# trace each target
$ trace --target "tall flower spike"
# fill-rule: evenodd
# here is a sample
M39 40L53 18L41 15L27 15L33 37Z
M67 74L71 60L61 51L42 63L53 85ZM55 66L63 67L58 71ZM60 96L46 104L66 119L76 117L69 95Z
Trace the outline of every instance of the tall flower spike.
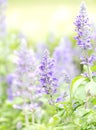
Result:
M36 89L36 73L35 71L36 67L35 63L34 53L33 53L29 50L27 48L26 40L23 38L21 41L21 46L20 51L19 51L15 54L17 54L16 71L14 80L13 85L14 96L20 97L23 101L23 103L18 106L21 106L17 108L25 109L28 105L28 110L32 110L33 107L34 109L37 104L36 103L36 99L35 101L37 94L35 97Z
M81 47L82 51L82 56L80 57L81 61L81 65L82 64L87 66L87 74L90 80L92 80L92 73L90 67L92 64L93 66L93 61L96 60L96 56L94 55L90 55L89 50L92 49L91 38L92 40L92 27L89 21L88 15L87 14L86 7L84 2L82 2L81 5L79 14L76 18L76 21L75 22L77 35L76 39L79 46Z
M79 46L83 49L91 49L92 47L91 42L90 44L91 38L91 27L87 13L86 6L84 2L82 2L80 8L79 14L76 18L75 22L74 23L76 26L76 31L78 35L77 35L76 39Z
M7 0L0 0L0 38L3 38L6 34L6 18L5 14L6 10Z
M49 52L50 51L46 50L44 51L44 55L42 59L40 67L39 66L40 72L40 78L41 86L44 91L48 96L49 94L50 99L50 103L53 104L54 103L53 99L53 95L56 91L58 85L57 84L57 79L54 75L54 66L55 68L54 63L55 63L53 58L52 60L49 56Z

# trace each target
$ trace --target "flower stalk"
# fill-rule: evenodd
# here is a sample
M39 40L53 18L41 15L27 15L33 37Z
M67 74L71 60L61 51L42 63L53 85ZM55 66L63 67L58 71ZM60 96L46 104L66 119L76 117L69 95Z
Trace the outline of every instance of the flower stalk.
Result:
M90 81L92 80L92 78L91 65L93 65L93 61L96 60L96 56L92 55L88 55L90 50L92 50L92 46L91 42L92 38L92 30L91 26L87 13L85 2L82 2L80 8L80 10L78 16L77 16L75 21L74 23L76 27L75 31L77 32L77 36L75 38L77 41L78 46L81 48L82 52L83 52L81 58L80 56L81 61L81 65L82 64L87 66L87 75Z

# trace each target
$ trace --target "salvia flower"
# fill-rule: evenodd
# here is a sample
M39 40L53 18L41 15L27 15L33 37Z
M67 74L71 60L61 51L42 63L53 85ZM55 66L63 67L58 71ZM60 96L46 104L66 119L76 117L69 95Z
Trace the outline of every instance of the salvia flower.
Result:
M57 79L54 74L55 74L55 68L54 70L55 64L55 63L54 59L50 58L49 56L49 52L50 51L46 50L45 49L44 54L39 68L40 70L40 81L42 89L43 91L44 89L44 92L50 96L50 103L54 102L53 101L52 96L53 98L53 95L56 91L58 84L57 83Z
M8 74L6 78L8 86L11 87L14 79L14 74Z
M92 66L94 61L96 61L96 56L94 55L89 56L88 58L86 58L83 56L80 57L81 61L82 61L81 64L88 65Z
M6 10L7 0L0 0L0 38L3 38L6 34L6 15L5 14Z
M79 46L81 47L82 51L82 56L80 57L81 61L81 65L82 64L87 66L87 73L89 73L85 76L89 77L90 80L92 80L92 73L90 67L91 66L92 66L94 61L96 60L96 56L89 53L89 50L93 48L91 43L92 37L92 25L91 25L87 14L86 7L84 2L82 2L81 5L79 14L76 18L75 22L77 35L76 39Z
M26 40L23 37L22 42L22 44L20 49L17 53L16 51L17 58L16 63L16 67L15 78L13 84L13 86L14 96L19 97L23 100L19 107L17 108L29 108L27 109L32 108L32 106L32 105L35 106L36 102L37 95L35 95L36 91L36 82L37 78L36 73L36 64L35 64L36 62L34 57L35 57L33 52L28 49L27 48ZM31 106L31 107L24 107L26 106Z
M87 13L86 7L84 2L82 2L81 5L80 10L78 16L77 15L75 22L74 23L76 26L77 37L76 35L77 44L83 49L91 49L92 47L90 40L91 42L91 33L92 35L91 30L91 25L89 21L89 19Z

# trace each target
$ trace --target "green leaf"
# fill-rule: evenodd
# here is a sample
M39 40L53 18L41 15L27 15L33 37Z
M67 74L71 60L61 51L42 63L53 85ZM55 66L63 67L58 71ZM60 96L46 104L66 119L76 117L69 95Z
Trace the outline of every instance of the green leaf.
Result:
M77 89L75 90L74 97L79 100L85 100L86 96L85 86L83 85L79 85Z
M94 72L96 72L96 65L95 65L91 67L91 70Z
M58 124L60 120L60 117L58 115L54 115L52 118L50 118L48 125L49 125L53 126Z
M71 97L74 97L75 93L79 87L79 90L83 87L82 84L83 82L83 85L86 79L85 77L79 76L75 78L72 82L70 89L70 93ZM80 87L81 85L81 88ZM77 95L78 95L78 94L77 93Z
M96 82L92 81L90 81L90 82L86 84L86 93L90 93L92 97L93 96L96 96Z
M57 127L53 130L80 130L78 126L77 128L77 125L73 124L70 123L70 124L65 125L61 127Z

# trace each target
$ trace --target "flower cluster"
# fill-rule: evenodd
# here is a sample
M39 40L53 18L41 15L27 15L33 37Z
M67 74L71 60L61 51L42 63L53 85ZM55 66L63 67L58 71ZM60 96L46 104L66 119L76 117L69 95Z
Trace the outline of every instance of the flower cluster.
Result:
M53 102L53 98L52 100L53 95L56 91L58 84L57 83L57 79L54 75L55 73L54 69L55 71L54 66L55 68L54 64L55 62L53 58L52 60L49 56L49 51L47 50L44 51L44 56L43 57L39 68L40 70L40 78L41 86L45 93L49 95L51 99L50 101Z

